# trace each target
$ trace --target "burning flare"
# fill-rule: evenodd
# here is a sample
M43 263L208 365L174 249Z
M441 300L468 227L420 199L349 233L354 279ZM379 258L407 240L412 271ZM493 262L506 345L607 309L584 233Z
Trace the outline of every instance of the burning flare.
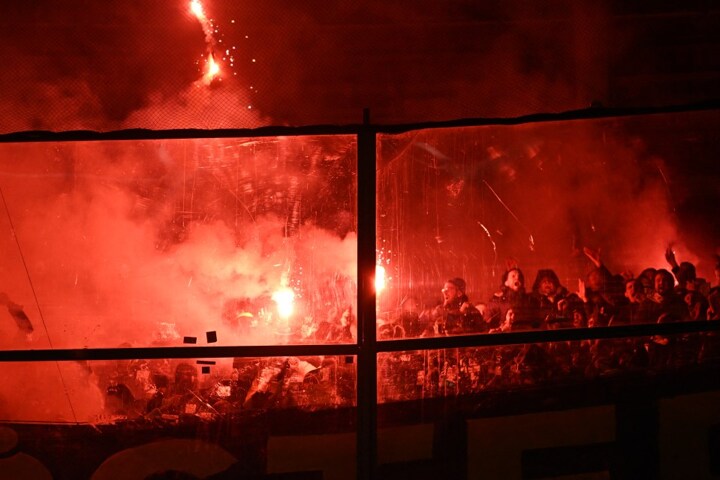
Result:
M290 317L294 310L294 297L295 295L292 289L286 287L278 290L273 293L271 298L277 305L278 313L282 319L286 319Z
M192 0L190 6L191 11L201 22L206 19L206 18L203 7L199 0Z
M211 79L220 72L220 69L219 65L215 62L214 57L211 53L208 60L208 66L206 74Z
M380 265L376 265L375 282L375 289L377 295L384 289L386 285L386 281L385 268Z
M207 58L205 72L203 76L203 80L206 85L209 85L212 81L220 72L220 68L214 56L215 39L213 35L213 27L212 22L206 15L202 3L198 0L192 0L190 3L190 10L202 27L205 38L207 53Z

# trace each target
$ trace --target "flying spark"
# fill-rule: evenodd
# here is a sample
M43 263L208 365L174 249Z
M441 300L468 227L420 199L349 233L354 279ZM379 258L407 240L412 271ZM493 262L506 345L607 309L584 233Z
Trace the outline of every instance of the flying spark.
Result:
M497 247L495 242L492 236L489 231L485 226L485 225L478 221L477 223L479 224L486 234L490 241L492 245L494 254L493 265L495 265L497 261Z

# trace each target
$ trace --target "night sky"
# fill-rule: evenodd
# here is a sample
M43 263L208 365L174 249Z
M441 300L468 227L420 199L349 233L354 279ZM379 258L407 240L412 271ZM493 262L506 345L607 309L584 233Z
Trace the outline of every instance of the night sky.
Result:
M0 41L4 66L0 79L3 96L0 132L34 129L67 130L76 129L109 130L121 128L248 127L271 124L359 123L367 106L375 122L408 122L473 117L500 117L584 108L595 102L611 106L685 103L718 96L717 67L712 50L717 43L717 16L703 1L676 6L671 2L653 2L653 7L619 5L614 2L575 2L567 0L548 2L413 2L286 2L278 0L251 3L220 0L204 2L204 9L213 27L209 39L186 1L11 2L0 7ZM220 79L204 89L194 88L212 51L221 67Z

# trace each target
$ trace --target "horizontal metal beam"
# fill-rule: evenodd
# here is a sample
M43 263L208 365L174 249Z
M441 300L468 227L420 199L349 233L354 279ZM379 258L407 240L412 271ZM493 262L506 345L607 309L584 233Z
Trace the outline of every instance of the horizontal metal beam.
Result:
M313 125L293 127L287 126L268 126L251 129L176 129L166 130L132 129L103 132L84 130L56 132L50 131L25 131L0 134L0 143L66 142L132 140L198 139L207 138L238 138L288 136L333 135L358 135L362 132L396 134L417 130L435 128L468 127L501 125L505 126L558 121L585 120L659 114L671 114L688 112L720 110L720 99L711 99L703 102L678 105L618 108L600 107L593 107L557 113L540 113L508 118L469 118L444 121L380 125L374 124L326 125Z
M643 324L577 329L533 330L502 333L467 335L440 337L378 341L377 351L381 352L472 347L483 347L522 344L620 338L697 333L702 332L720 332L720 321L696 321L659 324Z
M138 359L189 358L277 357L296 356L341 355L356 356L360 350L358 344L327 344L323 345L281 345L170 347L54 349L10 350L0 350L0 362L65 361L80 361ZM648 337L658 335L676 335L698 333L709 333L718 334L720 330L720 321L698 321L661 324L646 324L578 329L566 329L485 334L378 341L376 351L381 352L472 347L482 347L549 342L638 337Z
M66 361L122 360L131 359L202 358L266 357L313 356L322 355L326 356L357 355L358 349L357 344L332 344L330 345L284 345L262 346L218 346L119 348L54 349L16 350L10 350L0 351L0 362Z

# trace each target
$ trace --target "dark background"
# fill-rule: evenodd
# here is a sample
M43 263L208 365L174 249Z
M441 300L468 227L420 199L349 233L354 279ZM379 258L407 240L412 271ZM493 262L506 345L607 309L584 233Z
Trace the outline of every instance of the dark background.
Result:
M202 4L215 29L207 40L199 21L189 13L189 1L128 1L98 2L74 0L60 3L48 1L4 2L0 10L0 50L2 54L0 132L34 129L66 130L75 129L110 130L120 128L243 127L274 124L360 123L363 108L370 108L372 120L379 123L411 122L472 117L509 117L538 112L557 112L586 107L594 102L613 107L681 104L720 97L720 6L707 0L635 2L615 1L433 1L295 2L276 0L249 3L224 0L207 0ZM209 50L221 66L221 79L209 86L196 86Z

